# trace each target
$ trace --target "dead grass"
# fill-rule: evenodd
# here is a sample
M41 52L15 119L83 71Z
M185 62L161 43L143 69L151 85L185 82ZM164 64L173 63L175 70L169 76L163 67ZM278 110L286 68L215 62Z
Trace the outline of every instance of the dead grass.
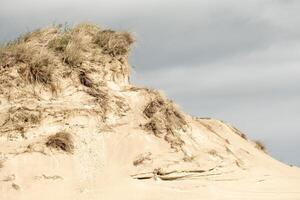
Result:
M148 123L147 122L144 126L145 129L149 131L153 132L154 135L158 137L161 137L164 133L166 130L165 131L164 121L158 118L153 118L155 119L151 119Z
M244 139L247 140L248 139L246 134L242 133L238 134Z
M73 154L72 153L74 152L74 147L73 140L71 134L64 132L58 132L60 133L56 133L56 134L49 137L48 138L45 144L46 144L47 147L55 149L61 151L62 151Z
M10 118L13 123L16 124L31 124L31 125L40 123L41 119L41 113L38 111L33 111L24 107L20 107L22 108L19 108L11 114Z
M2 48L0 55L1 60L0 64L2 68L9 68L19 64L18 72L21 78L22 78L26 81L31 84L41 84L49 86L52 82L52 67L53 58L46 52L40 52L32 46L28 44L24 43L12 43Z
M163 107L164 103L163 99L155 99L155 100L150 102L146 107L143 112L145 116L149 118L154 117L152 116L156 113Z
M195 161L195 160L197 156L195 155L190 156L185 154L184 158L183 156L183 161L186 162L191 162Z
M142 165L143 164L147 162L149 162L153 159L151 159L152 153L150 152L149 152L142 154L138 155L134 161L133 160L133 165L136 166Z
M96 34L100 31L101 31L101 28L98 26L93 24L87 23L81 23L77 25L73 28L73 32L75 33L79 33L84 32L84 33L89 35L90 36L95 37Z
M79 66L83 63L84 59L84 57L82 53L81 48L82 44L80 38L76 37L75 36L67 46L64 52L63 61L69 65L75 66Z
M131 44L134 42L132 35L126 32L118 32L110 30L105 30L103 31L99 31L97 35L95 36L94 41L97 44L101 47L104 54L108 54L112 56L123 56L127 55L130 49Z
M256 148L264 152L267 152L265 145L260 141L256 140L255 142L254 140L255 145L255 149Z
M27 65L19 69L18 71L22 78L24 79L31 84L42 84L48 86L52 84L52 75L51 58L46 54L36 54L27 64Z
M83 60L83 55L81 49L83 45L82 42L81 38L71 30L65 30L67 31L62 31L55 36L52 40L50 40L47 46L50 49L57 53L58 56L60 56L63 62L69 65L76 66L80 66L82 63L84 59Z
M22 63L28 63L31 61L32 57L35 53L28 45L24 44L14 43L10 43L12 44L8 44L0 49L0 66L5 68L14 66L15 64Z
M36 110L31 110L25 107L21 107L17 108L12 108L9 110L9 114L7 119L6 119L4 124L2 124L1 129L6 130L16 130L19 132L24 133L26 130L26 128L34 126L40 123L41 121L41 112Z
M170 142L171 147L179 150L184 143L182 139L180 138L179 131L186 131L187 123L184 117L173 104L170 100L165 100L159 93L155 92L151 94L154 96L150 102L146 106L143 112L145 116L149 121L145 124L143 126L146 130L151 131L154 135L158 137L163 137L169 144Z
M233 126L229 124L223 123L227 125L227 127L231 129L234 133L238 135L242 138L246 140L248 140L248 139L247 135L241 132L240 130Z
M57 52L62 52L66 51L66 49L71 39L71 35L67 33L63 34L57 36L51 40L49 41L48 46L51 50L52 49Z
M64 29L60 26L52 26L44 29L40 29L26 34L14 41L0 47L0 67L1 73L13 74L15 66L20 77L18 85L31 84L40 84L51 89L52 92L57 92L59 85L57 80L64 78L63 75L69 66L69 70L76 73L79 71L89 69L95 73L96 71L103 72L104 76L109 77L116 81L122 78L120 75L122 73L123 77L129 77L129 67L126 62L126 57L130 51L130 46L133 42L133 38L128 32L117 32L109 30L102 31L98 26L84 23L73 27ZM89 88L91 85L86 76L80 75L81 83ZM0 82L4 82L9 80L4 76L0 76ZM91 63L104 68L94 69L92 64ZM109 76L105 75L109 73ZM9 81L12 82L11 78Z
M11 184L13 185L11 185L13 189L18 190L20 190L20 186L14 183Z

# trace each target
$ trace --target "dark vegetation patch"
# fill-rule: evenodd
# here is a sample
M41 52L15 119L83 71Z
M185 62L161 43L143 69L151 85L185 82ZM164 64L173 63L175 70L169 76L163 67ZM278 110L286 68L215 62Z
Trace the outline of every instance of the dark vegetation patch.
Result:
M179 150L184 143L180 136L180 131L186 131L187 123L184 117L173 104L171 101L163 99L160 94L153 92L154 96L151 100L145 107L143 113L148 120L148 122L142 126L146 130L151 131L154 135L158 137L162 137L170 144L172 148Z
M103 54L108 54L112 56L123 56L128 54L130 49L130 47L134 41L134 39L131 34L130 34L126 32L118 32L110 30L105 30L98 32L95 37L94 42L99 45L102 49Z
M260 141L256 140L255 142L254 140L255 145L255 149L256 148L264 152L267 152L265 145Z
M48 137L46 143L45 143L47 147L55 149L61 151L62 151L73 154L72 153L74 152L74 146L72 136L68 133L64 132L60 132Z

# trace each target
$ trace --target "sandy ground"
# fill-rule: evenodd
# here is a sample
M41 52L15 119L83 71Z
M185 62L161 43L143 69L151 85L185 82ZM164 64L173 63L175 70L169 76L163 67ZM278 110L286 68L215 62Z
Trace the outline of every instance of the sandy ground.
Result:
M142 110L147 102L145 92L124 91L120 94L128 100L130 109L123 117L113 120L109 127L99 127L99 118L92 112L90 107L75 113L64 119L59 119L52 116L44 119L40 125L31 129L31 133L23 137L10 138L6 135L1 137L0 151L2 158L2 167L0 171L0 199L11 200L22 199L104 199L202 199L300 199L300 172L298 168L285 165L274 160L265 153L255 148L254 143L244 139L230 126L220 121L211 119L194 119L185 115L190 127L187 131L181 133L185 143L181 150L173 149L167 141L144 130L139 125L145 121ZM45 147L45 137L61 130L72 133L74 140L75 149L73 154ZM64 101L51 104L51 109L56 111L68 107L75 111L77 104ZM134 162L140 159L138 165ZM30 143L31 149L27 150Z

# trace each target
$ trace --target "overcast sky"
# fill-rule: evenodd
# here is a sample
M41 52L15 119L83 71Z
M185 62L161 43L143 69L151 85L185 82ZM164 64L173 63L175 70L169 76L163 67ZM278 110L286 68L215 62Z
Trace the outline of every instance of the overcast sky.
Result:
M115 29L128 30L134 33L137 39L131 58L131 63L134 67L133 78L134 83L164 90L168 97L172 98L183 110L195 116L212 117L224 120L234 125L244 132L252 139L258 139L265 143L269 152L276 158L289 164L300 165L300 25L300 1L294 0L163 0L53 0L49 1L33 0L0 0L0 41L4 42L14 38L20 34L43 26L67 22L71 25L80 22L90 22Z

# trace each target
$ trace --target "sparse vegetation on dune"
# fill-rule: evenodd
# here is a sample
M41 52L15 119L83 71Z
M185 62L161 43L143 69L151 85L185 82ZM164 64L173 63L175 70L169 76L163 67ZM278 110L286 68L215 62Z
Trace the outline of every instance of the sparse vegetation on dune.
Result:
M255 146L256 148L264 152L267 152L265 145L260 141L256 140L255 142L254 140Z
M48 54L41 54L41 53L33 56L29 62L24 66L20 67L18 71L21 77L31 84L37 84L37 83L45 85L51 85L52 81L52 61Z
M110 30L104 30L99 32L98 32L96 36L95 37L94 42L99 45L102 49L103 53L108 54L112 56L122 56L127 55L130 49L130 45L134 42L133 36L126 32L117 32Z
M175 106L172 102L166 99L159 93L155 91L151 91L150 93L153 98L149 101L144 110L143 113L148 120L148 122L142 126L148 131L151 131L154 135L158 137L162 137L170 144L173 149L179 150L184 143L180 136L180 131L185 131L188 126L184 116Z
M82 64L88 62L95 62L99 65L104 65L109 62L111 63L116 56L119 60L123 62L122 57L126 57L129 53L130 47L134 41L133 37L128 32L120 32L108 30L103 30L97 26L89 24L80 24L72 28L63 28L60 26L55 26L44 29L40 29L26 34L16 40L5 45L0 48L0 70L4 70L14 66L18 67L18 71L21 78L31 84L41 84L47 86L52 85L52 79L55 73L59 75L57 71L64 71L64 67L68 66L73 67L82 67ZM110 69L118 73L125 73L124 69Z

